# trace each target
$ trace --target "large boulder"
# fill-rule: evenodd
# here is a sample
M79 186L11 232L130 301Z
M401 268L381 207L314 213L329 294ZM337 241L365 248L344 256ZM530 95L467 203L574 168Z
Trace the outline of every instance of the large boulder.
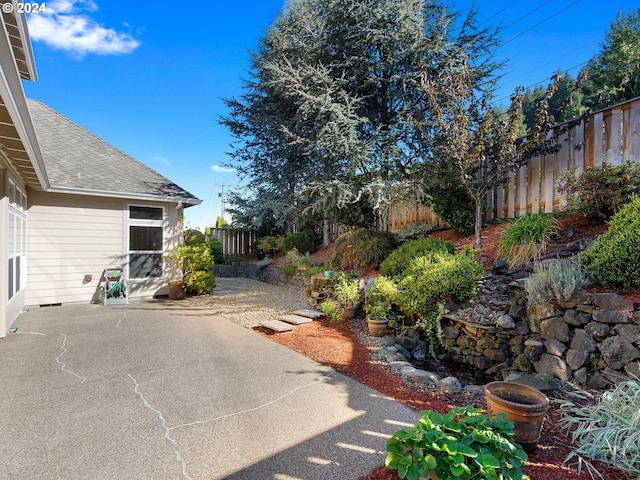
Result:
M613 336L603 341L598 347L606 364L611 368L615 370L622 370L628 363L640 358L640 350L632 345L627 339L619 336Z

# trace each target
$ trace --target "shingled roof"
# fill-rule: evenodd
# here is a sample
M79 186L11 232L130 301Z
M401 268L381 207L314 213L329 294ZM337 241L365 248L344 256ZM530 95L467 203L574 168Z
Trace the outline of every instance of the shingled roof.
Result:
M39 101L28 99L27 101L51 186L48 191L134 199L140 199L175 202L182 202L185 206L200 204L200 200L174 183L153 170Z

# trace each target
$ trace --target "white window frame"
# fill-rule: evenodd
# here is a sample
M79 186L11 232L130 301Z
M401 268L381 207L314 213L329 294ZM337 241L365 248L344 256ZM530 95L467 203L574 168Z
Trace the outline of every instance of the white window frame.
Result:
M126 240L124 253L127 273L125 277L133 282L140 281L158 280L163 279L166 275L166 263L164 257L166 253L168 238L168 212L167 207L163 205L139 203L131 203L126 205L125 218L125 232ZM138 250L132 251L130 248L130 228L135 226L150 227L160 227L162 230L162 250ZM161 272L159 276L139 277L134 277L131 275L130 260L132 254L161 254ZM131 207L141 207L162 210L162 220L139 219L131 218Z
M27 199L26 190L9 176L6 182L6 193L8 198L7 231L7 258L5 259L7 267L7 281L6 285L8 302L10 302L21 292L26 288L27 280Z

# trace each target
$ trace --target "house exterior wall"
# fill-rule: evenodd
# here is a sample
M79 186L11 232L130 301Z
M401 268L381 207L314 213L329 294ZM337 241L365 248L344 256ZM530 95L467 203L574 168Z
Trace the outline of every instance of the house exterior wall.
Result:
M126 267L125 263L127 246L127 217L129 201L115 198L29 191L28 228L27 242L28 252L28 279L26 305L46 305L78 302L85 303L102 301L103 274L105 269ZM169 268L165 265L162 277L138 281L127 280L129 298L149 298L166 293L166 286L169 279ZM174 205L155 202L142 202L149 205L164 206L168 214L164 234L165 252L175 245L180 230L177 210Z

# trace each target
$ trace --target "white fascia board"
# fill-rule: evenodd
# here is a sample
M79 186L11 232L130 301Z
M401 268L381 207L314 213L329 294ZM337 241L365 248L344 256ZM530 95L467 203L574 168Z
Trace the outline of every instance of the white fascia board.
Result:
M128 192L124 192L104 191L65 187L51 187L46 191L49 193L57 193L78 195L102 197L123 199L132 200L147 201L167 203L180 203L187 207L201 204L202 200L195 198L190 198L171 196L161 196L146 194L136 194Z

